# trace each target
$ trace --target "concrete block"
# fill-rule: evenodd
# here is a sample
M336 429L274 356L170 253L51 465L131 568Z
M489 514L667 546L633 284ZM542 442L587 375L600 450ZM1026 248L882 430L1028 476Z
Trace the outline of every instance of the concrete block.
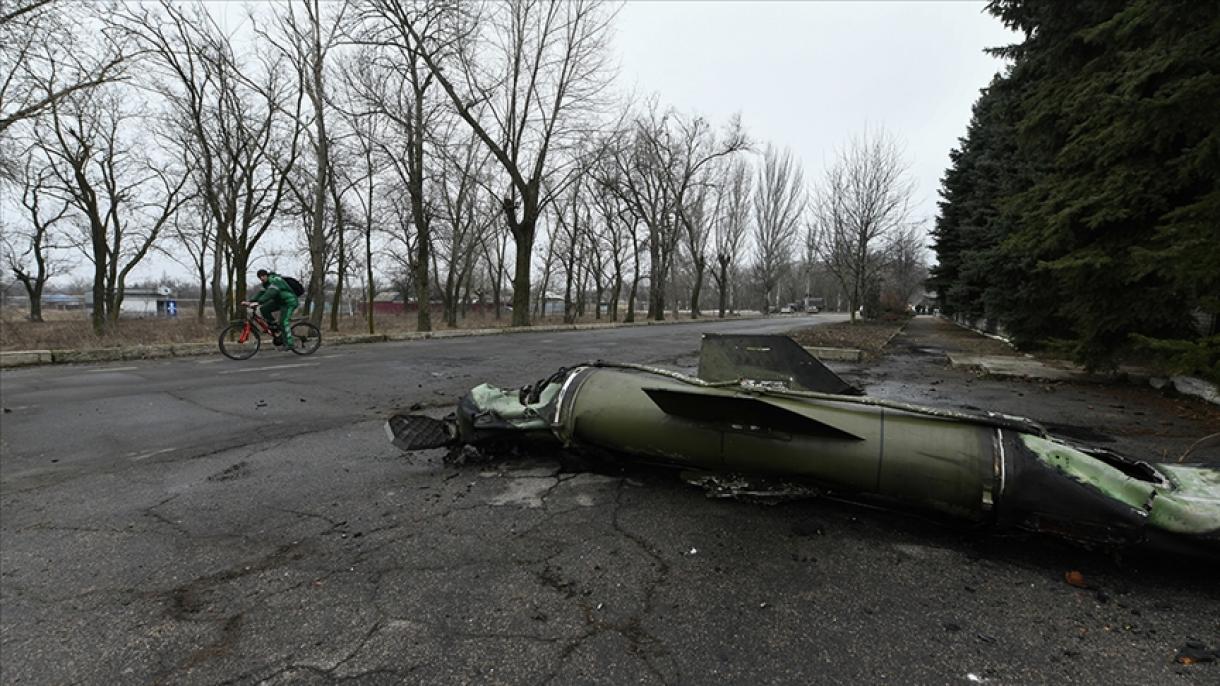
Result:
M53 363L87 363L123 360L121 348L97 348L95 349L78 349L52 350Z
M139 345L116 349L118 357L114 359L129 360L133 360L152 359L166 357L170 357L173 355L172 346L167 344L156 344L154 345Z
M863 357L863 351L855 349L809 346L803 346L805 350L820 360L855 362L860 362Z
M323 345L328 344L356 344L384 342L390 339L386 334L350 334L346 335L328 334L323 331L322 338Z
M53 363L53 357L51 351L47 350L28 350L26 351L14 351L0 352L0 367L12 367L45 364Z
M1212 404L1220 405L1220 389L1214 384L1199 378L1183 376L1174 376L1171 380L1176 390L1180 393L1202 399Z
M1021 356L1004 356L951 353L948 356L951 366L958 368L967 368L976 369L989 376L1000 378L1021 378L1054 381L1096 381L1104 379L1088 374L1078 367L1062 367L1049 365L1031 357Z
M219 354L218 345L214 343L184 343L170 345L172 356L179 357L194 356L215 353Z

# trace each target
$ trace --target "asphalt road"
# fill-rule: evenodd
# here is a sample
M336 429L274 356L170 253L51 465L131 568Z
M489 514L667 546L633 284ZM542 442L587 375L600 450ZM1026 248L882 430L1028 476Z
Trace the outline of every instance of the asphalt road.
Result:
M0 681L5 684L440 683L1217 683L1220 664L1180 665L1173 658L1189 641L1220 649L1220 575L1189 562L1118 558L1029 537L1001 538L827 501L799 501L773 506L711 498L665 471L587 472L548 454L452 467L436 451L406 458L386 442L381 421L389 412L417 404L440 414L467 388L484 380L511 387L545 376L560 366L600 358L691 367L701 331L779 331L832 317L818 317L454 339L326 348L310 358L264 352L244 364L213 358L25 369L0 373ZM849 368L843 372L899 395L908 391L894 374L950 374L942 368L913 370L910 355L893 363L893 374ZM1082 571L1090 589L1064 583L1068 570Z

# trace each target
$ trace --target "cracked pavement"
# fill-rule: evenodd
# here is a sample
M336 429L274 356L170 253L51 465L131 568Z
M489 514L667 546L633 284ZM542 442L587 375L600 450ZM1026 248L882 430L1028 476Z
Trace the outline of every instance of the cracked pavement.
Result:
M5 684L590 683L624 684L879 682L925 683L1136 682L1215 683L1220 664L1178 665L1174 653L1188 640L1220 645L1220 590L1215 569L1093 552L1038 538L992 536L826 500L805 500L773 505L710 499L669 471L585 464L548 453L453 465L438 450L404 457L383 437L382 419L416 402L441 414L461 392L481 381L520 386L574 362L598 358L689 366L701 331L777 331L833 317L820 317L323 348L314 367L275 369L276 357L261 355L248 365L210 360L176 360L19 370L0 374L4 408L0 453L0 681ZM932 404L995 406L1046 420L1065 416L1121 449L1179 454L1216 417L1204 407L1134 389L987 381L942 366L926 341L902 344L878 366L837 368L875 393ZM1065 584L1067 570L1080 570L1090 588Z

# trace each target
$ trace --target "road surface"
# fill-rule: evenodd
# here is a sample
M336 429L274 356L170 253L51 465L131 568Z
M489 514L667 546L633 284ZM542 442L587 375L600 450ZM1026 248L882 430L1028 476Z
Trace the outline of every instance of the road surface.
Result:
M701 331L773 332L832 317L810 317L324 348L310 359L264 352L244 363L209 358L26 369L0 373L4 410L0 454L0 681L5 684L444 683L570 684L575 683L1216 683L1220 665L1178 665L1174 655L1189 642L1220 648L1220 600L1214 570L1124 561L1041 540L998 538L823 500L772 505L711 499L666 471L588 472L548 454L481 464L445 465L438 451L405 458L384 439L382 418L414 404L439 414L478 381L519 386L567 365L598 358L691 367ZM1063 582L1067 570L1082 571L1090 589Z

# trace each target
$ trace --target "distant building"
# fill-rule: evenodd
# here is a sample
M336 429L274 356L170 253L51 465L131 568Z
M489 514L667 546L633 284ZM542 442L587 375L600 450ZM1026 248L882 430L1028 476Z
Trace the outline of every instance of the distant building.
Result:
M43 293L41 303L43 311L55 310L59 311L80 310L85 308L85 296L80 295L53 293ZM19 292L7 293L4 298L4 307L15 307L28 309L30 304L27 294L22 290Z
M554 292L548 292L541 296L542 304L541 306L542 316L560 316L564 315L564 299L562 295Z
M393 291L383 291L376 294L373 301L373 314L401 315L406 311L401 293ZM357 304L356 308L358 313L362 316L366 313L367 307L367 302L362 299Z
M176 316L178 311L178 304L174 292L167 286L157 288L134 288L126 289L120 307L120 316L146 317L159 316ZM93 310L93 298L91 292L84 295L84 305L86 309Z

